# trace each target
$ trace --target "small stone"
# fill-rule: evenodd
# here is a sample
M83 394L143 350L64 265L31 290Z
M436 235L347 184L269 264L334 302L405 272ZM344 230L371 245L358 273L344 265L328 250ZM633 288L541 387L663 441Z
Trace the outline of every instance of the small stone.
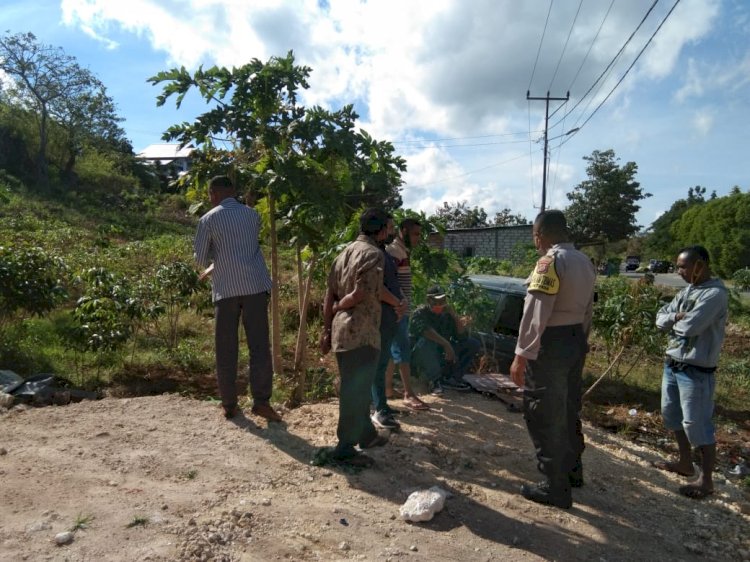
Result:
M269 498L264 498L263 500L262 498L261 504L264 506L270 506L271 504L271 499Z
M349 551L351 548L351 546L345 541L344 541L339 544L339 550L345 551Z
M73 540L73 533L69 531L65 531L67 532L62 532L55 535L54 540L57 545L65 545L71 543Z
M416 552L418 551L418 547L415 545L411 545L409 548L410 551Z

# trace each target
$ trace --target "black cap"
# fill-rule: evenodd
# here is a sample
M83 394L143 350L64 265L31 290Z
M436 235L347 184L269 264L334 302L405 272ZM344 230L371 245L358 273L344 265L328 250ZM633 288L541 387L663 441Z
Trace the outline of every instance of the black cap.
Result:
M426 294L428 299L432 301L441 301L446 299L446 294L443 288L438 285L433 285L428 289Z

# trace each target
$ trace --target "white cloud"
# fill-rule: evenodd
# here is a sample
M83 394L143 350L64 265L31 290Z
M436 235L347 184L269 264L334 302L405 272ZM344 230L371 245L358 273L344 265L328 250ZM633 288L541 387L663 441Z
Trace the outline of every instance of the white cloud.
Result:
M308 0L129 0L61 0L63 21L112 47L134 38L161 54L169 65L240 65L255 57L262 60L294 50L299 63L313 67L309 90L303 93L305 103L336 107L352 102L362 117L360 125L377 138L396 139L497 135L543 128L544 103L526 101L526 89L534 96L572 94L568 106L550 120L552 125L581 98L643 17L653 0L616 1L594 43L594 39L610 2L585 2L564 54L562 50L579 3L555 1L533 79L531 75L549 3L508 0L410 0L330 1ZM548 206L565 207L565 193L584 177L582 156L596 149L617 148L624 161L637 160L673 141L676 122L703 135L713 134L723 114L690 106L690 100L720 89L736 91L750 83L750 54L739 52L718 65L722 57L695 51L723 19L720 0L683 0L628 76L594 118L551 161ZM441 146L412 150L396 144L408 162L404 195L405 205L431 212L444 201L462 201L482 206L490 213L505 207L533 218L541 195L541 146L532 145L532 164L525 144L457 150ZM582 124L613 87L670 7L660 3L620 60L586 102L549 133L553 137ZM734 21L741 27L745 10L735 7ZM680 112L668 105L670 96L681 104ZM737 51L747 48L734 41ZM671 79L682 76L679 86Z
M698 111L697 111L692 120L692 127L702 136L706 136L712 130L715 120L712 109L703 109Z

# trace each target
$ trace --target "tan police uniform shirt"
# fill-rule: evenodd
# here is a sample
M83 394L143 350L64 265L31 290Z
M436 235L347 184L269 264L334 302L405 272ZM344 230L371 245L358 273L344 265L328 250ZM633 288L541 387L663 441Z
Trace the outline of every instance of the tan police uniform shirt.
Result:
M541 338L546 327L582 324L586 335L589 332L593 309L593 298L596 273L593 265L588 257L576 249L572 243L561 243L553 245L544 256L540 258L531 274L526 280L527 290L515 353L528 359L535 360L539 353Z
M336 352L348 351L367 346L380 350L380 322L381 318L380 289L383 284L384 254L366 235L360 235L357 239L345 248L335 260L328 279L328 286L333 293L335 299L339 300L354 290L357 283L365 290L365 297L360 303L350 309L338 311L333 318L331 338L332 350Z

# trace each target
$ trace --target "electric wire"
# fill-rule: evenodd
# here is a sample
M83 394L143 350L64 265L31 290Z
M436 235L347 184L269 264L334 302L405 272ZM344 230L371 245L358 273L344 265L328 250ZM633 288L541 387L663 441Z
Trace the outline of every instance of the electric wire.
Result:
M602 72L584 94L568 112L563 117L549 128L553 129L556 127L577 108L602 79L605 75L612 67L627 46L645 22L659 1L660 0L654 0L650 7L636 28L631 34Z
M672 7L662 20L656 29L649 38L625 72L612 89L589 116L580 126L577 131L576 131L564 139L563 145L566 143L579 132L582 127L585 126L609 98L623 81L633 67L667 20L671 15L681 0L676 0Z
M535 73L544 39L546 32L553 3L553 0L550 0L550 3L544 26L543 32L541 37L535 61L527 90L530 91L533 80Z
M552 86L556 77L565 53L576 22L580 13L583 2L583 0L580 0L578 8L575 15L562 50L555 69L551 80L547 90L550 91L552 90Z
M405 184L403 188L419 188L440 183L448 182L480 172L489 169L503 165L526 157L525 153L500 162L495 163L454 176L416 185Z
M589 47L583 59L576 72L576 73L567 90L568 91L572 90L575 83L597 39L605 23L614 4L615 0L611 0L610 4Z

